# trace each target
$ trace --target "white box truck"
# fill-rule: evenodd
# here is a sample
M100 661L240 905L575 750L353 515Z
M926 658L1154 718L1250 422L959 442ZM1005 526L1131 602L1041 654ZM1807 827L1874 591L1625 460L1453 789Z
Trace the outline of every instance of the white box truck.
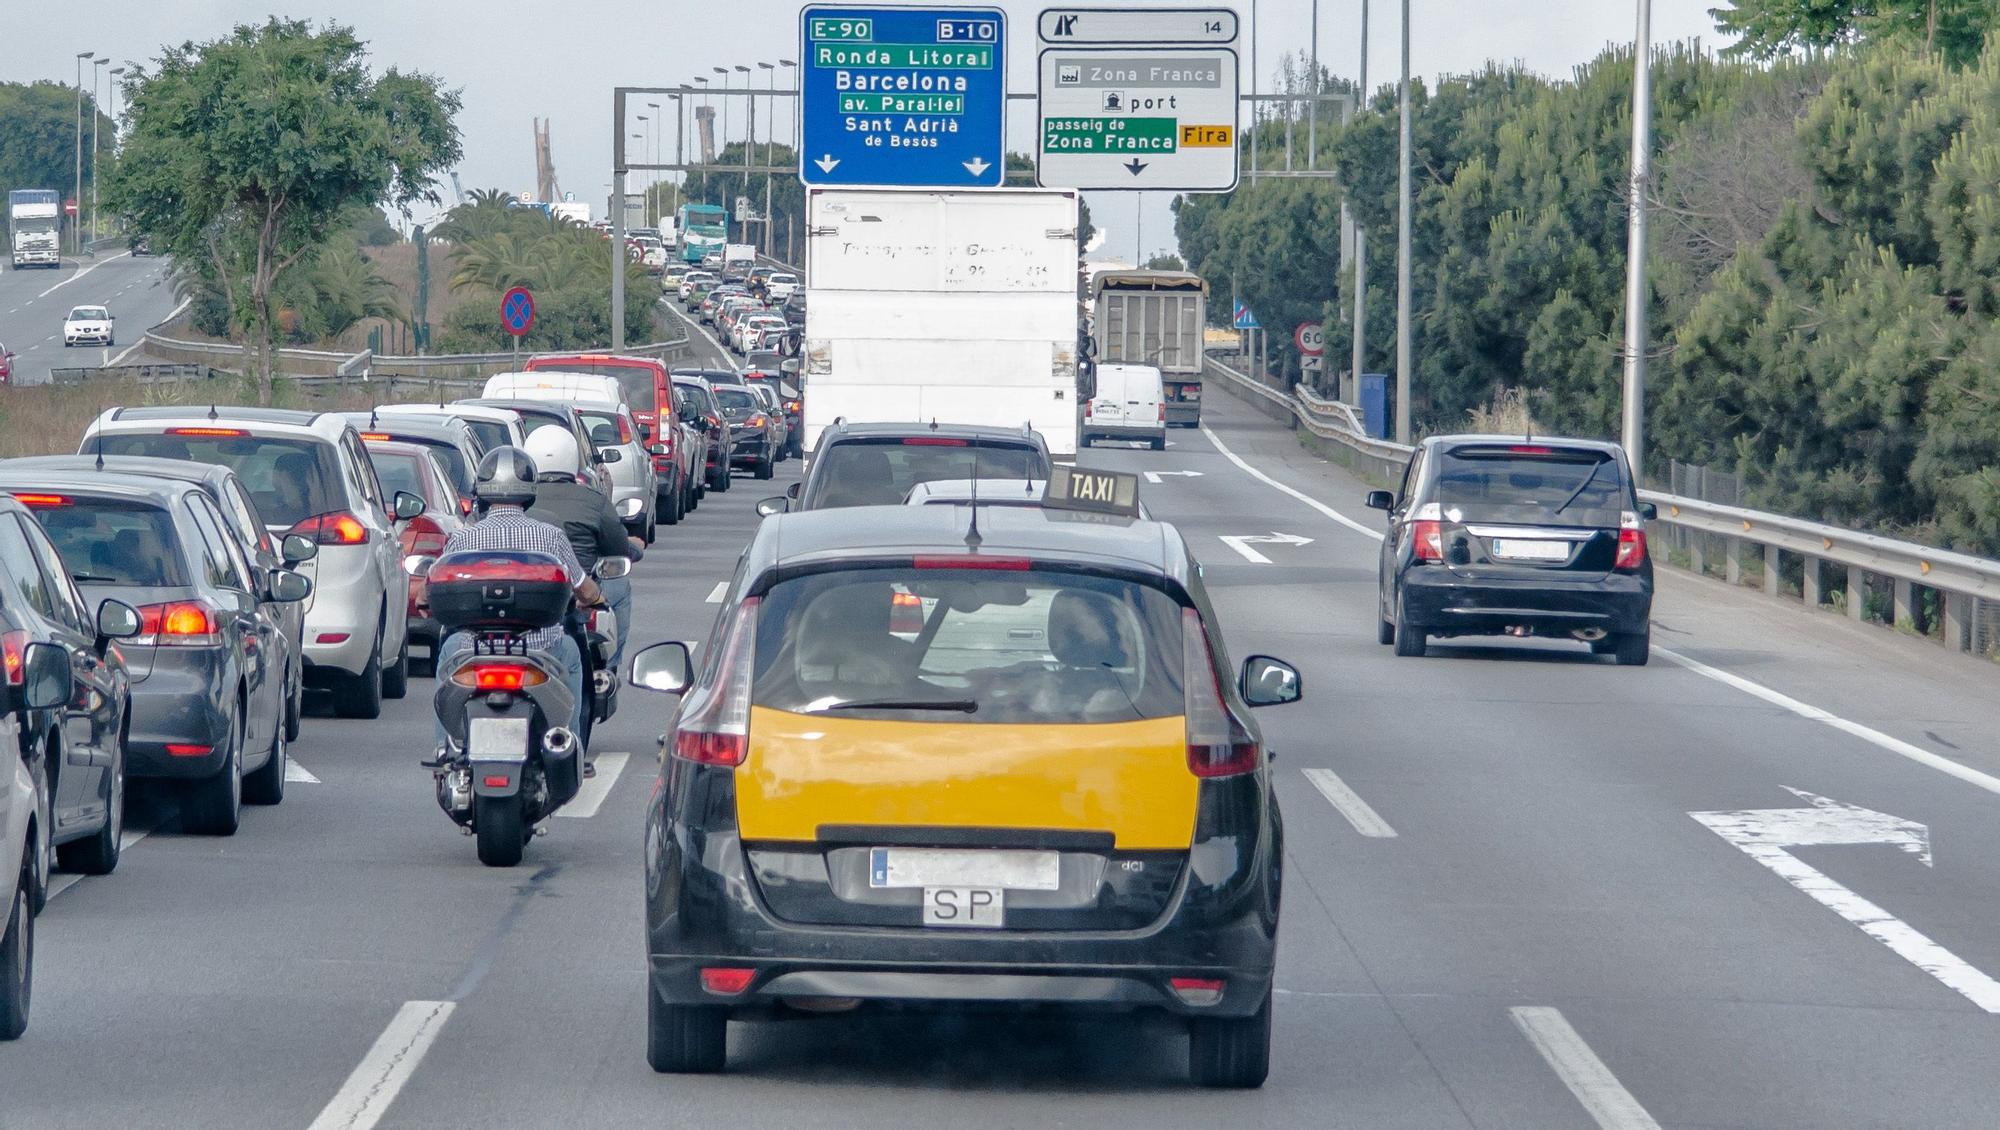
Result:
M807 202L807 309L804 335L805 443L808 451L836 417L856 422L943 422L1032 427L1043 435L1052 454L1069 457L1077 451L1078 195L1070 190L1018 189L966 190L810 189Z
M9 192L9 231L12 266L18 270L32 265L59 269L62 207L60 195L55 190L14 190Z

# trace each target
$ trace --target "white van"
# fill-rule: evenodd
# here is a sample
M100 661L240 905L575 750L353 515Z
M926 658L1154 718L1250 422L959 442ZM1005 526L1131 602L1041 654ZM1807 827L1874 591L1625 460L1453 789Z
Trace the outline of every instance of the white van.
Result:
M1165 428L1163 378L1161 370L1155 366L1106 362L1097 366L1095 373L1095 394L1084 405L1079 431L1079 447L1088 447L1094 439L1148 442L1155 451L1165 448Z
M501 373L487 378L482 396L487 399L527 399L626 405L627 398L617 378L613 376L551 371Z

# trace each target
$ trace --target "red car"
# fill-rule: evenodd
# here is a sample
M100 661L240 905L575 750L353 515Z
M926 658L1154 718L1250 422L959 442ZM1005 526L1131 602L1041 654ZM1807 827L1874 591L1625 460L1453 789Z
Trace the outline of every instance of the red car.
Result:
M408 610L410 641L430 648L434 673L436 650L440 641L439 627L425 608L427 577L410 569L414 558L439 556L450 536L464 525L459 496L434 450L418 444L391 440L363 441L377 476L387 494L405 491L425 500L425 512L397 523L396 530L408 580Z
M0 386L11 383L13 361L16 355L7 349L4 344L0 344Z
M526 362L525 370L592 374L618 378L634 417L643 429L658 481L658 513L661 523L674 525L693 508L704 467L699 460L704 438L677 410L668 370L662 362L650 358L601 354L540 355Z

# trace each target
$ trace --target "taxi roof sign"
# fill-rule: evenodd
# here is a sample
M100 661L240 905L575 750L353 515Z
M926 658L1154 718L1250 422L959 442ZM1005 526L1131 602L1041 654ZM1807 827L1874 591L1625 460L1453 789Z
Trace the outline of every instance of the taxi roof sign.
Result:
M1047 509L1083 511L1136 518L1140 516L1138 497L1138 475L1130 473L1057 464L1052 467L1042 504Z

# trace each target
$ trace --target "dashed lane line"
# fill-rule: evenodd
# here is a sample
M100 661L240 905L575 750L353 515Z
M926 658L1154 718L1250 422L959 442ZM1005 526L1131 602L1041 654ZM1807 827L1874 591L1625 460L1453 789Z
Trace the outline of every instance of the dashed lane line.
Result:
M37 299L45 297L57 290L87 275L104 264L129 255L129 251L111 257L107 259L95 262L58 282L37 296Z
M1319 768L1304 768L1303 773L1307 779L1338 812L1363 836L1374 838L1395 838L1399 834L1331 769Z
M404 1003L329 1103L312 1122L308 1130L371 1130L382 1118L411 1077L455 1009L453 1002L415 1000Z
M719 581L706 597L706 603L715 604L721 602L728 588L729 581Z
M1601 1130L1659 1130L1659 1126L1574 1029L1558 1009L1544 1006L1511 1007L1510 1017Z
M68 872L55 875L50 878L47 898L51 900L81 882L86 876ZM123 832L120 838L120 854L129 849L134 845L146 838L150 830L128 830Z
M288 760L286 767L285 780L289 783L320 784L322 780L294 760Z
M583 781L577 794L569 803L558 810L556 816L583 819L596 815L629 761L630 755L624 752L608 752L597 755L594 760L595 774Z

